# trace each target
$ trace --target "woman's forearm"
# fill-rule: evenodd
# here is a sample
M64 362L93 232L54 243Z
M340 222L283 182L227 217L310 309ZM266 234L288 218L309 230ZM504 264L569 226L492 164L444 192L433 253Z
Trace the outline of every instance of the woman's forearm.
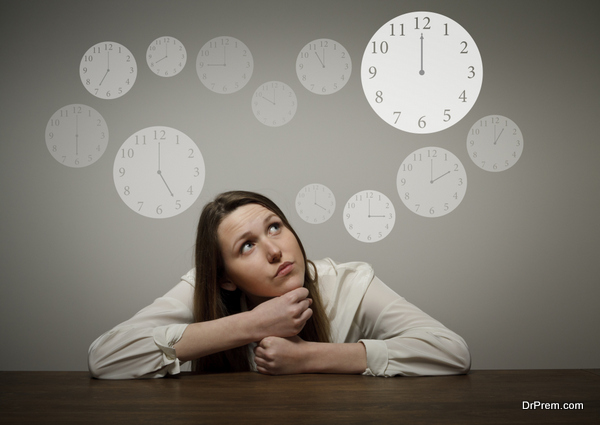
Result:
M329 373L352 374L362 374L367 369L367 359L365 346L359 342L357 343L310 343L307 348L308 351L306 369L306 373Z
M245 312L210 321L193 323L188 325L181 338L174 346L177 358L183 362L197 359L218 352L242 346L260 339L260 336L256 334L256 327L254 323L253 317L250 312Z

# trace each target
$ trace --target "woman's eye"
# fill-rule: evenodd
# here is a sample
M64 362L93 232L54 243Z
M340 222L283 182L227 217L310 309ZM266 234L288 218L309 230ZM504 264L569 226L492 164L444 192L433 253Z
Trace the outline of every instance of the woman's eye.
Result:
M246 242L241 246L240 251L243 254L247 252L252 248L252 244L250 242Z
M281 228L281 225L278 223L274 223L269 226L269 233L274 234L279 232Z

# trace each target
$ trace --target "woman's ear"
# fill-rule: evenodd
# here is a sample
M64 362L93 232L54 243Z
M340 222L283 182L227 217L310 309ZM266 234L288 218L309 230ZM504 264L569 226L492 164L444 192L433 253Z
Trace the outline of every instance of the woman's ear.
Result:
M220 287L225 290L230 291L234 291L238 288L237 287L234 283L227 279L220 283Z

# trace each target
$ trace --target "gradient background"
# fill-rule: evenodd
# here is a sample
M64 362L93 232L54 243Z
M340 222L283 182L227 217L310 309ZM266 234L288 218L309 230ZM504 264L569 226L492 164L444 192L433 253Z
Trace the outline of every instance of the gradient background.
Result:
M600 151L598 124L600 120L600 34L598 1L386 1L349 0L289 1L87 1L0 1L1 66L0 163L1 195L0 367L4 370L86 370L87 348L97 336L135 313L171 288L191 266L196 223L202 206L222 190L251 189L269 196L281 206L301 237L311 259L331 257L340 262L360 260L372 263L378 276L400 294L464 337L471 348L474 368L600 368L600 225ZM395 16L419 9L444 14L460 23L477 42L484 64L483 86L477 103L462 121L439 134L415 135L399 131L382 121L368 106L360 81L360 64L365 47L377 29ZM120 199L113 185L112 164L123 141L139 129L161 124L182 130L199 145L206 163L206 183L195 206L172 219L154 220L135 214ZM416 148L436 145L457 154L468 171L468 191L461 205L448 216L432 219L419 217L404 207L396 191L396 174L403 159ZM108 123L110 138L107 152L93 166L77 169L62 166L49 155L44 138L45 126L55 110L76 102L98 109ZM118 41L134 53L139 69L136 83L128 94L115 100L99 100L85 91L78 74L81 57L90 46L102 41ZM201 85L195 70L196 55L205 42L221 34L238 38L251 49L256 67L247 87L232 95L217 95ZM504 173L490 173L477 168L466 152L466 135L472 124L491 113L514 119L524 134L524 151L519 163ZM296 56L307 42L326 37L340 42L352 56L353 73L347 85L337 94L322 97L306 91L295 76ZM343 204L355 193L366 188L381 191L393 201L398 219L391 235L377 244L354 241L342 225ZM253 91L268 80L280 80L293 88L298 98L298 112L289 124L274 129L258 123L250 107ZM304 185L317 182L327 185L337 197L336 215L322 225L312 226L299 219L294 208L295 195ZM176 36L187 47L188 61L182 73L172 78L157 77L146 66L145 50L156 37Z

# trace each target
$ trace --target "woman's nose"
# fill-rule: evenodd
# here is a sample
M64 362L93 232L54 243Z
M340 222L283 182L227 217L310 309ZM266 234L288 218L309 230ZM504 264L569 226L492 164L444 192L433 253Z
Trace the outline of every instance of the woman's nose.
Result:
M269 261L269 262L273 262L277 261L281 258L282 254L280 249L277 244L273 243L274 242L269 242L267 245L267 257Z

